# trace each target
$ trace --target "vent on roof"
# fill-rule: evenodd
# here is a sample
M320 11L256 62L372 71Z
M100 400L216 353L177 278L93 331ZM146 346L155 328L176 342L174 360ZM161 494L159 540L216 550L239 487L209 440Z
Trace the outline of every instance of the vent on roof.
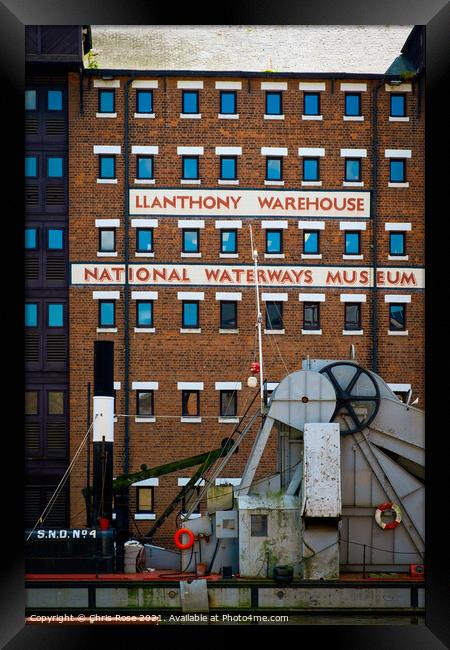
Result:
M59 422L47 422L47 451L49 456L64 456L66 451L66 425L64 421Z
M65 258L61 256L56 257L47 257L46 280L65 280Z
M47 363L60 363L65 361L66 357L66 338L65 334L59 335L52 334L47 336Z
M39 361L40 353L40 338L38 334L27 334L25 338L25 361L30 363Z
M25 422L25 455L28 456L32 455L35 456L40 454L40 423L36 422Z
M39 202L39 189L37 185L25 185L25 206L37 206Z
M35 280L39 279L39 258L35 256L31 257L25 257L25 263L24 267L25 271L25 280Z
M53 136L57 136L64 135L65 131L65 123L63 119L59 118L52 118L48 117L46 124L46 135Z
M64 205L64 185L47 185L46 202L46 206L60 206Z

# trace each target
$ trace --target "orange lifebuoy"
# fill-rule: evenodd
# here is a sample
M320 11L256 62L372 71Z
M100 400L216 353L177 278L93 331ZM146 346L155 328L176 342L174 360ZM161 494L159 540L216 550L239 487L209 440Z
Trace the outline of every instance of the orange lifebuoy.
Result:
M402 519L402 515L400 507L396 503L387 502L378 506L375 514L375 518L376 522L381 528L385 530L394 529L401 523ZM396 515L396 519L390 523L386 523L382 521L381 516L382 512L388 510L393 510Z
M174 541L177 547L182 550L188 549L192 547L195 541L193 532L187 528L181 528L176 531L174 537ZM183 544L180 540L182 534L188 535L189 539L188 543Z

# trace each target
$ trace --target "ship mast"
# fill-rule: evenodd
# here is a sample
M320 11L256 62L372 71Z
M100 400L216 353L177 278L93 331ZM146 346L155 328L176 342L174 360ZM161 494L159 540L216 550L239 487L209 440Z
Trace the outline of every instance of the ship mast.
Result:
M260 403L261 413L263 413L264 407L264 393L263 366L262 343L262 333L261 329L262 325L262 316L260 306L258 271L258 253L256 248L253 244L253 237L251 224L249 225L250 233L250 240L252 253L252 257L254 262L255 287L256 293L257 317L258 341L259 358L260 370L259 374L260 378Z

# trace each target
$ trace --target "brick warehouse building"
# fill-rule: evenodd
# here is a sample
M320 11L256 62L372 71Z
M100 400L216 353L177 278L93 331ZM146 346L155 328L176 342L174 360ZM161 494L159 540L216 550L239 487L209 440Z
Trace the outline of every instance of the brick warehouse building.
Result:
M107 339L115 342L115 377L116 383L115 474L138 471L142 462L150 467L217 448L232 432L256 391L246 384L256 347L256 305L249 225L259 254L260 296L262 301L264 374L269 390L307 358L349 359L352 344L358 362L380 374L401 396L411 388L424 407L424 137L423 28L415 28L386 74L262 73L256 72L98 69L68 72L68 180L70 285L67 318L70 344L69 367L70 457L75 453L86 432L89 415L88 383L92 383L94 339ZM194 471L184 470L137 484L130 491L130 530L146 532ZM82 489L86 484L86 455L83 451L70 481L70 526L86 524ZM257 426L218 479L238 484ZM259 475L276 473L276 439L268 446ZM154 540L170 545L176 522L173 515Z

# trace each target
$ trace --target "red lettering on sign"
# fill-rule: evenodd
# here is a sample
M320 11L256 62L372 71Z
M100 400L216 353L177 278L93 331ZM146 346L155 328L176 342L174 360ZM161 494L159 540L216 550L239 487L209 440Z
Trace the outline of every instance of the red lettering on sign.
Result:
M330 270L327 274L326 279L326 284L330 283L334 284L336 283L340 284L342 283L341 276L340 272L338 271L334 273Z
M141 267L137 269L136 274L137 279L141 281L146 281L150 278L150 274L149 270L144 267Z
M205 274L208 281L212 280L211 279L216 282L218 281L219 271L218 269L205 269Z
M111 282L112 280L112 278L107 269L104 269L101 273L99 279L100 283L101 282L105 279Z
M96 280L98 279L98 269L99 268L95 267L91 271L89 268L85 267L84 272L84 280L89 282L90 278Z

